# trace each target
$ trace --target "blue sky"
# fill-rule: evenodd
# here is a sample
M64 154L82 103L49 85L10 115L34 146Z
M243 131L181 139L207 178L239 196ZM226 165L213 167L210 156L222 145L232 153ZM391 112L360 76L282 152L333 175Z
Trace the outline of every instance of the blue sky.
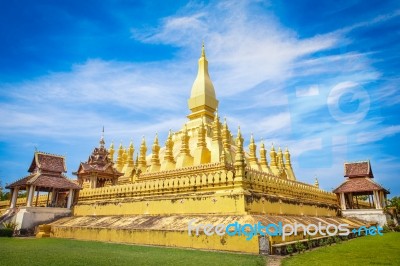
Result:
M219 114L226 117L231 130L241 126L247 145L252 131L256 140L290 148L295 172L299 181L313 183L316 175L322 188L330 191L343 181L343 163L349 161L370 160L377 181L392 191L391 197L400 194L399 172L400 112L399 74L400 28L400 4L396 1L239 1L198 2L194 1L85 1L39 1L5 1L0 10L0 176L3 185L26 175L35 147L42 151L67 155L68 176L77 169L80 161L85 161L98 141L104 124L107 147L113 139L117 146L121 141L126 146L132 138L137 148L143 134L150 142L157 131L163 144L169 129L178 130L185 123L188 112L187 101L196 73L201 44L204 39L211 76L219 101Z

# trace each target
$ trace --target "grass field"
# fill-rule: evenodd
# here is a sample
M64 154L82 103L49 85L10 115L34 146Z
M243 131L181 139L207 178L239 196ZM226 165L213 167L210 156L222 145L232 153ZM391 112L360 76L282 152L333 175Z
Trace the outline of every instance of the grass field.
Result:
M265 259L259 256L251 255L191 250L167 248L144 246L138 246L108 243L49 238L45 239L23 238L6 238L2 237L0 240L0 266L13 265L13 266L28 265L104 265L184 265L265 265Z
M282 261L282 266L303 265L333 265L337 266L342 265L400 265L400 233L387 233L382 236L368 236L355 239L327 247L322 247L306 253L287 258Z

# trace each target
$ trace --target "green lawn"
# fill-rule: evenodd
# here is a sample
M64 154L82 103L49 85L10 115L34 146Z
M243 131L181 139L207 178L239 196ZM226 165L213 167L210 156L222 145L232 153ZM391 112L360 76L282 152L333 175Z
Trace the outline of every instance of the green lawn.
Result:
M362 237L327 247L322 247L306 253L287 258L282 261L282 266L301 265L364 265L400 265L400 233L387 233L382 236L370 236Z
M45 239L23 238L8 238L0 237L0 266L13 265L13 266L28 265L108 265L196 265L265 265L265 259L259 256L251 255L216 252L211 252L192 250L130 245L108 243L49 238Z

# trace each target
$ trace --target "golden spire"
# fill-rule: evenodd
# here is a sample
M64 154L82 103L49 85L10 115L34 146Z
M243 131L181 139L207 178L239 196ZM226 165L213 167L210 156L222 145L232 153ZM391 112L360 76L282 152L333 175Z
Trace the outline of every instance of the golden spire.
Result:
M231 153L231 134L228 127L226 117L224 119L224 123L223 125L221 135L222 133L222 143L224 152L226 157L226 161L229 163L233 163L233 161Z
M319 184L318 179L316 176L315 179L314 186L318 188L319 188Z
M114 148L114 144L112 140L110 147L109 148L109 154L108 156L109 158L113 163L114 159L114 155L115 151Z
M154 172L159 171L161 165L160 163L159 156L159 152L160 148L158 140L158 133L156 133L156 134L152 148L152 154L151 163L150 172Z
M138 162L138 168L141 169L142 172L145 172L147 167L146 156L147 148L145 140L145 138L143 135L140 149L140 156Z
M104 138L104 126L103 126L101 138L99 144L100 142L100 148L104 148L105 143Z
M136 167L140 166L139 165L139 153L137 152L135 163Z
M279 147L278 152L278 164L279 168L283 169L285 166L283 159L283 153L281 149L281 147Z
M187 130L187 128L186 123L181 137L181 147L180 151L182 155L183 154L190 155L189 144L189 138Z
M250 165L251 168L258 170L260 170L258 163L258 160L256 156L256 145L254 140L253 133L251 135L249 149L249 156L248 161Z
M122 156L123 161L122 165L125 165L128 161L128 149L127 148L123 150L123 158Z
M173 149L174 143L172 139L172 133L170 128L169 133L167 139L165 143L165 153L161 166L161 171L175 169L175 162L173 154Z
M120 171L121 171L122 168L124 163L123 160L124 150L122 144L122 142L121 142L118 149L117 164L117 170Z
M238 128L238 131L236 139L236 144L237 148L235 158L235 164L234 162L235 169L235 173L238 180L240 180L244 178L245 172L244 170L246 165L245 160L243 148L243 143L244 139L243 138L240 129L240 125Z
M218 101L216 98L215 90L208 72L208 62L205 55L204 43L203 42L201 56L198 62L198 71L197 76L192 86L191 95L188 101L188 106L192 113L187 117L191 120L204 116L204 115L211 119L215 118L214 117L214 113L218 106Z
M204 123L203 119L198 129L198 133L197 146L194 152L193 161L193 165L199 165L207 163L209 163L211 158L211 154L209 149L207 147L206 141L205 139L206 135L206 131Z
M131 141L128 149L128 153L127 156L128 156L127 160L128 166L133 167L134 165L133 157L134 155L134 149L135 151L132 139Z
M211 153L211 162L214 163L220 162L221 151L222 149L221 129L221 125L219 119L218 113L216 110L216 116L215 114L214 120L212 124L212 134Z
M254 139L253 133L251 133L250 143L249 147L250 153L250 157L256 158L256 145Z
M273 143L272 144L270 151L270 157L271 163L270 165L272 169L277 169L277 161L275 149Z
M267 172L269 172L268 161L267 161L265 145L263 139L261 140L260 151L260 164L262 171Z
M284 153L285 159L285 163L290 165L291 164L290 155L288 148L286 146L285 155Z
M197 147L206 147L206 143L205 139L206 131L203 120L202 121L202 122L199 128L198 129L198 138Z
M292 168L290 157L290 153L287 147L284 155L285 157L285 167L287 175L287 178L291 180L296 180L296 178L294 172Z
M187 128L186 124L185 124L181 137L181 147L180 152L177 159L176 163L176 167L179 168L191 166L193 165L193 158L190 153L189 145L189 141L190 137L188 135Z

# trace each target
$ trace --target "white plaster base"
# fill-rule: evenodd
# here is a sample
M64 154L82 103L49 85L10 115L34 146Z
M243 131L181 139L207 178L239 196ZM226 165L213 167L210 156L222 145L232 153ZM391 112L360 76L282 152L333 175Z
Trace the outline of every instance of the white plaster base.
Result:
M35 207L20 207L18 211L15 216L15 221L17 224L17 230L24 229L29 229L34 227L39 224L50 222L57 218L68 216L71 214L71 210L64 208L57 208Z
M363 220L367 222L376 223L381 226L387 224L387 219L386 215L382 209L351 209L347 210L342 210L342 213L343 217L352 217L357 218Z

